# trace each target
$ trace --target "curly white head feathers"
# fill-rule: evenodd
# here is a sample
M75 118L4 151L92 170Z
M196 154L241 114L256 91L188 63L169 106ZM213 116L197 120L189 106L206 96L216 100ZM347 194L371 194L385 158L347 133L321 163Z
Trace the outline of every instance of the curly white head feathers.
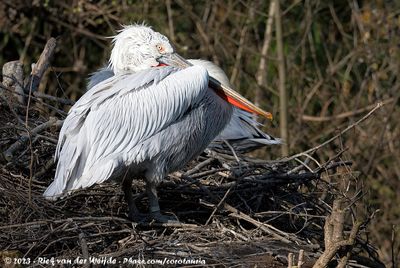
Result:
M126 72L134 72L160 65L158 59L163 56L170 54L174 52L173 48L167 37L153 30L149 27L144 25L132 25L128 26L125 26L113 39L114 46L111 53L110 62L110 66L113 70L115 74Z
M110 66L115 74L134 72L147 69L158 66L161 64L172 66L178 68L186 68L193 65L173 51L174 50L167 37L157 32L153 31L150 27L143 25L133 25L124 27L114 38L114 47L111 54L110 61ZM236 106L249 112L265 116L267 118L272 119L272 115L253 104L227 85L222 85L221 82L212 77L209 77L209 86L214 89L229 102Z

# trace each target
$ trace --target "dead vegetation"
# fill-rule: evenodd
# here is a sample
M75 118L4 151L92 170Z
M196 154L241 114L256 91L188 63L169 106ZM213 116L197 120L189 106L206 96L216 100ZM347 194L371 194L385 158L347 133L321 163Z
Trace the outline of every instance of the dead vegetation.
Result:
M43 191L53 178L54 172L53 157L58 131L62 124L64 116L49 116L44 113L57 102L68 103L69 101L45 95L37 96L30 94L31 78L19 81L11 74L6 74L15 81L8 86L1 84L0 150L1 154L0 187L1 220L0 244L4 261L5 256L12 256L35 262L33 266L40 266L43 259L69 260L76 262L94 257L109 265L138 260L161 259L186 260L185 266L198 265L243 266L265 265L269 267L293 267L294 256L298 256L298 267L325 267L329 264L343 267L383 267L372 245L366 240L368 231L367 225L371 217L366 218L358 213L362 191L359 187L356 173L351 169L352 163L344 156L346 149L342 148L332 158L317 161L319 151L368 118L381 107L381 103L360 119L326 142L299 154L274 161L267 161L239 155L239 162L233 156L212 151L207 151L190 164L186 169L169 175L159 188L160 200L163 210L176 215L181 223L162 224L154 223L133 223L126 218L127 209L119 186L109 183L78 191L59 201L49 202L42 197ZM135 180L136 197L144 211L144 182ZM21 84L28 89L21 104L19 97Z
M311 266L316 262L322 265L333 256L331 264L376 267L381 267L375 249L386 266L396 267L398 261L399 175L399 96L399 4L395 1L280 1L288 99L288 148L291 153L306 151L289 158L273 162L242 157L240 165L230 156L218 154L204 154L179 174L172 174L161 188L161 208L176 214L185 226L135 226L126 221L126 209L118 186L104 185L77 193L59 202L49 203L40 196L54 175L53 154L59 128L68 108L84 91L87 74L104 65L108 55L109 41L103 36L112 36L118 25L145 20L157 30L166 34L177 46L178 51L188 58L207 58L222 66L237 89L275 114L279 111L278 89L282 85L279 75L273 1L200 1L176 0L134 2L129 0L99 2L85 1L0 1L1 65L18 59L23 65L14 65L9 72L19 83L3 78L0 111L0 247L2 256L51 257L124 256L136 258L189 256L203 258L209 263L230 266L237 264L271 263L278 267ZM53 36L58 41L52 66L45 72L37 91L28 93L23 75L32 72L31 64L39 59L46 42ZM331 214L334 199L341 203L341 215L329 219L345 217L344 228L334 228L326 217ZM279 147L258 151L258 158L280 159ZM358 232L354 242L350 231L361 222ZM136 186L138 198L142 198L142 185L139 181ZM364 122L357 121L372 110L376 111ZM272 127L267 130L277 137L279 128ZM334 236L326 230L342 230ZM344 246L335 247L339 241L347 241ZM377 103L385 104L380 110L375 110Z
M3 252L15 252L18 256L34 259L38 257L74 259L78 256L114 257L120 260L131 257L135 259L163 258L203 260L208 264L228 266L237 265L269 264L278 267L288 267L288 256L302 252L303 267L325 267L330 261L359 265L353 267L383 267L376 258L375 250L365 239L367 219L360 219L356 208L361 192L350 195L343 193L337 183L354 175L349 161L345 161L341 153L323 163L313 163L307 155L276 161L266 161L242 157L238 164L233 157L212 152L201 156L184 170L170 175L160 186L160 200L163 210L176 215L182 224L135 224L126 219L127 208L119 185L105 184L77 192L62 200L53 203L45 200L41 195L52 179L54 172L53 157L60 121L53 118L44 118L32 109L28 119L28 132L7 106L2 102L3 115L1 125L1 148L3 152L12 152L12 156L4 157L0 175L0 200L2 211L0 241ZM136 180L137 199L143 199L144 183ZM352 214L353 227L346 224L350 210ZM355 182L350 180L348 187L353 188ZM18 149L10 150L16 142Z

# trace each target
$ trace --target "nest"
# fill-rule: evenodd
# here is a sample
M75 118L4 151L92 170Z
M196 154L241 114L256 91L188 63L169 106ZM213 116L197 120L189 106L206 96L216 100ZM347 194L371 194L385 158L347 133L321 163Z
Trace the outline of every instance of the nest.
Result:
M41 196L54 177L55 168L53 158L59 130L65 114L60 107L73 102L35 92L31 94L18 92L2 84L2 90L12 96L1 95L0 142L0 245L3 264L10 264L39 266L48 265L94 265L114 266L160 264L175 266L238 266L293 267L295 261L298 267L325 267L329 264L346 267L382 267L373 248L363 237L370 217L365 217L360 221L355 210L361 192L355 192L350 199L349 193L344 193L339 182L353 175L350 161L343 161L344 150L340 150L330 159L323 161L318 158L318 147L294 156L274 161L267 161L242 155L235 156L213 151L206 151L184 169L169 175L158 188L162 212L176 215L180 223L159 223L149 222L135 223L127 219L128 209L119 185L108 183L77 191L62 200L51 202ZM133 181L139 208L145 211L147 199L144 195L144 181ZM15 95L29 98L28 105L17 104L18 100L12 99Z
M0 148L3 153L0 181L1 226L0 241L3 254L10 254L33 261L48 260L80 262L78 256L83 260L92 258L92 263L110 261L125 261L133 263L145 260L175 260L187 265L203 264L226 265L250 265L258 263L287 267L289 255L300 255L304 267L310 267L323 255L326 248L324 237L326 217L332 214L332 202L339 199L348 204L334 184L327 181L324 177L342 176L343 166L349 171L350 162L341 161L340 154L315 168L294 158L277 161L265 161L239 155L239 162L232 156L211 151L205 152L183 170L169 175L159 187L160 204L164 212L175 214L181 223L168 224L148 223L133 223L127 219L127 208L120 186L109 183L78 191L59 201L49 202L41 196L54 177L53 156L61 120L54 118L46 118L33 108L28 117L28 129L20 116L3 101L0 134ZM342 233L341 240L350 242L347 252L353 261L363 260L360 256L375 256L371 247L359 236L351 237ZM133 186L141 209L146 210L143 181L135 181ZM362 226L355 224L357 235ZM353 229L342 222L342 228Z

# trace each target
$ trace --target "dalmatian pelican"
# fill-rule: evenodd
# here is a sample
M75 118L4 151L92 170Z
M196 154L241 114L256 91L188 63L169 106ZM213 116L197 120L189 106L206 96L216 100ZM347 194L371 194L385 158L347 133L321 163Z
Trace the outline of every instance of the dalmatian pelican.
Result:
M257 107L227 85L210 75L206 67L190 63L176 53L168 38L145 25L135 25L124 27L113 39L113 47L109 62L113 75L96 83L71 107L60 132L55 157L58 161L54 180L44 193L45 197L52 200L59 198L77 189L84 188L113 179L121 182L129 210L129 218L136 221L142 218L135 204L132 189L132 179L145 178L149 203L149 217L159 222L166 222L173 219L160 213L156 187L168 173L178 170L203 151L224 129L229 123L235 108L271 119L272 115Z

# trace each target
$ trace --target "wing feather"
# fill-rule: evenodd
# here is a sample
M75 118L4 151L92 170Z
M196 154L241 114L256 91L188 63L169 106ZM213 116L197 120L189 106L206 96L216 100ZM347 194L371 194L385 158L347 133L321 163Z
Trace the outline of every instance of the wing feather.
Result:
M49 187L44 194L47 198L54 198L67 191L89 186L107 180L120 167L142 162L146 159L155 156L142 154L139 149L142 142L156 134L181 118L189 108L199 104L208 89L208 74L205 68L197 66L193 66L182 70L170 67L156 68L139 72L134 74L124 74L113 76L94 86L71 108L60 133L56 154L59 160L54 181Z
M225 145L225 141L229 141L235 150L242 153L251 151L266 145L279 144L283 143L281 139L275 138L260 130L261 124L257 122L255 116L245 111L235 108L233 114L229 123L220 134L209 146L209 148L229 154L231 153L230 149ZM224 71L212 62L203 60L191 59L189 62L196 66L201 66L207 69L210 75L212 76L222 83L232 87L229 80ZM109 68L106 67L101 69L90 77L88 87L89 89L98 83L114 75L113 71Z

